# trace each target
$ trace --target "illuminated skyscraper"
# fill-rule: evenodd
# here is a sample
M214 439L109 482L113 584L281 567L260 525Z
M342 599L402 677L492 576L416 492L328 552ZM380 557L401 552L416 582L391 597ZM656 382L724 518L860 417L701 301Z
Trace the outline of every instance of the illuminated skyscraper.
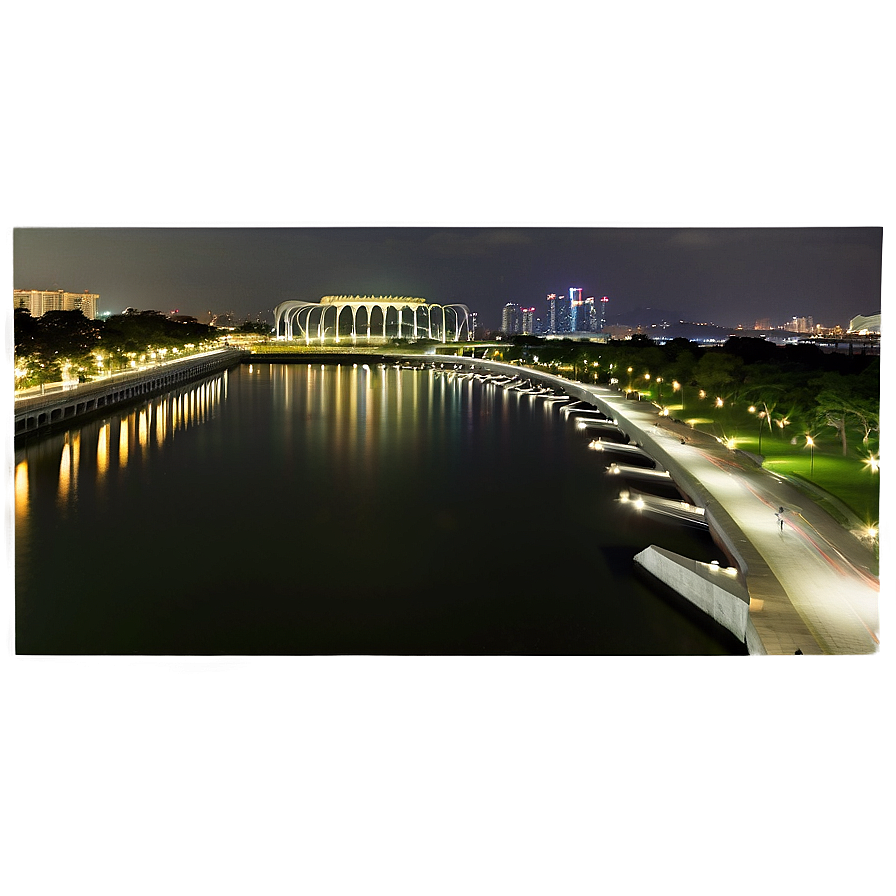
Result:
M546 298L548 307L547 316L547 332L550 334L555 334L558 332L557 325L557 298L556 294L548 294Z
M584 300L584 317L582 329L592 332L597 332L599 328L597 314L594 297L589 297Z
M582 299L582 288L570 288L569 293L570 324L568 329L574 331L582 329L582 313L584 310Z
M521 317L520 306L513 303L509 303L504 306L502 314L502 321L501 330L503 334L511 335L520 333Z
M530 335L535 333L535 310L534 306L529 308L520 308L521 322L521 333L524 335Z
M600 300L600 332L604 332L606 325L606 318L609 300L608 296L603 296Z
M546 332L553 335L567 333L572 329L571 304L570 300L565 296L553 294L548 294L547 299L548 307Z

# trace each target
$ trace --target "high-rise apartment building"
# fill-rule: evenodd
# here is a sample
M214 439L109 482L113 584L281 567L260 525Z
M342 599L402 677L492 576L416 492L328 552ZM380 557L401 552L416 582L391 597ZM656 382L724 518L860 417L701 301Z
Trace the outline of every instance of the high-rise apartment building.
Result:
M520 332L524 335L531 335L535 333L535 310L534 306L529 308L520 308L521 322L521 328Z
M507 303L504 307L502 314L501 332L507 335L519 334L521 325L521 316L520 305L513 303Z
M606 319L609 300L608 296L603 296L600 300L600 323L599 321L600 332L604 332L606 327Z
M570 302L567 297L554 294L547 295L548 309L548 328L547 332L552 335L557 334L568 333L572 329L571 308Z
M598 328L598 320L594 297L589 297L584 299L583 306L584 310L581 330L589 332L597 332Z
M784 325L784 330L796 333L810 333L814 328L814 321L812 316L806 317L801 317L793 316L790 322Z
M576 331L584 329L583 325L584 319L584 304L582 300L582 288L569 288L570 323L569 330Z
M89 319L96 319L99 295L86 292L80 293L72 293L61 290L53 290L49 291L14 289L13 294L14 308L26 308L34 318L41 316L49 311L60 310L70 311L79 310Z

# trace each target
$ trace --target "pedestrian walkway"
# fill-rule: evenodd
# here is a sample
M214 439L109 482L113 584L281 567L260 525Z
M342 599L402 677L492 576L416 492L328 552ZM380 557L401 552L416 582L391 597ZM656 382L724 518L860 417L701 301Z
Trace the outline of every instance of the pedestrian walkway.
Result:
M744 454L728 449L713 437L658 416L655 405L628 401L620 393L601 387L586 387L597 403L608 407L623 428L668 470L683 489L695 491L692 497L707 508L708 516L726 533L726 542L742 572L750 598L750 617L767 654L868 654L879 650L879 586L872 552L811 499L781 477L764 469ZM782 528L775 515L781 505L786 509Z

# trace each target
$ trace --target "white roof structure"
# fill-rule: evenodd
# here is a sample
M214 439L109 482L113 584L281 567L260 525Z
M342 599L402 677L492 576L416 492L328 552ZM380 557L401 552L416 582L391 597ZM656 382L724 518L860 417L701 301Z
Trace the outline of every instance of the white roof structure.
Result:
M466 327L466 338L471 339L470 311L466 305L428 303L424 298L393 296L324 296L318 303L292 300L281 303L274 309L274 326L278 337L288 340L299 339L307 344L380 343L392 338L425 338L457 342Z
M858 315L850 320L848 332L861 334L870 333L881 333L881 311L875 314L869 315Z

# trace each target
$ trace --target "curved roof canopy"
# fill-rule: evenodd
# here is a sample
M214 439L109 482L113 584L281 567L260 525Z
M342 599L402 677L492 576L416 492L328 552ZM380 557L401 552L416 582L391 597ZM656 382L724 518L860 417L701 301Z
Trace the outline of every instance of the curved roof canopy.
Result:
M320 299L320 304L368 303L368 302L383 303L420 304L427 304L426 299L417 297L395 296L344 296L325 296Z

